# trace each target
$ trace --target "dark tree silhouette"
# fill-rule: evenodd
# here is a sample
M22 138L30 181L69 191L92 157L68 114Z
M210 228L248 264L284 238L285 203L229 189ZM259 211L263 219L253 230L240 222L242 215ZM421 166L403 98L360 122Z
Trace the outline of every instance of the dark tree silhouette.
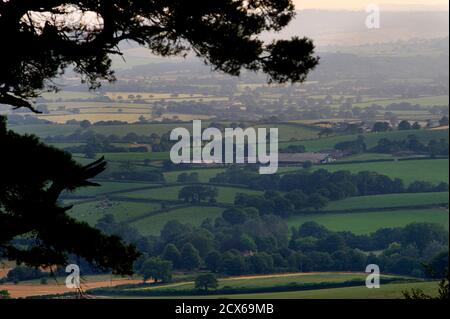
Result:
M1 51L3 56L0 62L0 103L12 105L16 108L25 107L37 111L27 99L39 96L42 90L56 91L57 87L50 80L62 74L69 65L93 88L99 87L101 80L114 81L109 54L121 54L118 46L121 41L130 40L148 48L155 54L163 56L184 55L191 50L214 69L239 76L241 69L266 72L269 81L282 82L300 82L305 80L308 72L318 64L318 58L314 56L314 45L310 39L296 37L289 40L280 40L266 43L258 36L264 31L279 31L289 23L295 14L292 0L198 0L194 1L176 0L81 0L77 1L47 0L0 1L0 37L9 49ZM66 17L72 18L70 24Z
M5 118L0 116L0 144L2 151L0 159L1 174L0 179L0 257L6 258L35 267L42 266L63 265L67 263L68 257L72 254L84 257L87 261L101 269L111 269L118 274L131 274L133 262L139 255L134 246L125 245L118 236L105 236L98 230L91 227L68 216L67 211L71 208L58 205L58 198L63 191L72 191L77 188L98 185L88 180L104 170L106 163L101 159L87 166L81 166L71 159L71 155L52 147L43 144L34 136L22 136L7 130Z

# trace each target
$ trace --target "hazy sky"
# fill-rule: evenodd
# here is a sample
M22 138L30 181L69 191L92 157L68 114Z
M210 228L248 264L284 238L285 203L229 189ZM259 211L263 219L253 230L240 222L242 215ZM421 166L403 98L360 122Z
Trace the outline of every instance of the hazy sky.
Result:
M402 5L403 9L408 9L408 6L411 10L415 10L420 7L425 6L430 6L436 8L448 8L449 0L294 0L296 5L297 9L307 9L313 8L324 9L339 9L360 10L364 10L368 4L377 4L381 7L390 8L396 8Z

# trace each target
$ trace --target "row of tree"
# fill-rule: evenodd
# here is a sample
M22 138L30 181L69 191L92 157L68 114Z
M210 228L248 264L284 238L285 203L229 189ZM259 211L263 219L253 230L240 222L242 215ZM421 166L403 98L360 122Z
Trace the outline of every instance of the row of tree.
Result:
M396 193L413 192L414 190L404 185L403 181L397 178L393 179L387 176L374 172L364 171L353 174L348 171L344 171L330 172L324 169L312 171L305 169L299 172L281 175L259 175L255 167L240 168L236 167L232 167L210 179L211 182L218 183L244 185L252 189L273 191L290 192L298 190L307 195L318 194L330 200L339 200L349 197L374 195ZM440 191L444 191L449 188L445 182L435 186Z

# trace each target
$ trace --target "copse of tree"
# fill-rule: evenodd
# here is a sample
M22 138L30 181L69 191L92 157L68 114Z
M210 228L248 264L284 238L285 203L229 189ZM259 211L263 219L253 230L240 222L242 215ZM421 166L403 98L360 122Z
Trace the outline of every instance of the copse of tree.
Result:
M137 230L131 227L125 223L121 223L116 221L113 215L109 214L106 214L97 221L95 228L100 230L104 233L108 235L113 235L120 236L124 242L134 245L138 250L142 252L146 252L150 250L150 245L147 239L143 236L137 232Z
M217 289L219 285L218 281L215 275L213 274L200 274L202 275L198 275L195 279L195 288L197 289L201 289L206 293L207 293L209 289Z
M80 122L80 127L84 129L88 129L91 125L91 122L87 120L84 120Z
M443 116L439 121L439 125L442 126L449 126L449 118L447 116Z
M174 222L168 223L164 228L159 239L155 254L165 253L169 244L181 247L188 245L184 250L198 251L205 250L194 259L212 272L234 275L295 271L362 271L369 262L380 265L384 272L422 277L427 275L422 269L421 262L436 265L436 269L441 269L446 263L441 251L448 251L448 231L439 225L426 223L412 224L402 228L384 228L370 234L357 235L350 232L334 232L314 222L307 222L298 227L293 227L290 233L284 220L274 215L247 214L246 220L239 225L219 217L214 221L206 220L198 228ZM182 254L182 262L187 257L192 254ZM185 265L181 264L178 269L188 269ZM379 251L377 256L368 252ZM201 232L209 235L197 237ZM157 249L163 249L162 253Z
M306 169L310 169L313 165L313 164L312 162L308 160L309 161L305 161L302 165L302 168Z
M65 265L70 254L79 255L100 268L106 269L111 268L115 273L128 274L132 273L132 264L139 255L134 246L125 245L118 236L106 236L86 223L77 221L67 215L67 211L71 208L60 206L58 199L63 191L72 191L81 187L99 185L88 181L103 171L106 165L103 158L87 166L82 166L72 160L70 154L42 144L37 137L30 135L22 136L6 129L6 119L0 116L0 144L8 156L0 156L0 167L4 168L0 182L0 258L4 258L33 267L44 265ZM31 234L30 242L24 246L16 246L12 240L26 234ZM28 160L33 153L33 161Z
M206 256L205 261L206 266L209 270L213 272L217 272L222 266L222 258L221 254L217 251L213 250L215 251L212 251Z
M449 145L448 141L444 139L436 140L430 140L427 145L423 144L415 135L410 135L404 140L390 140L387 138L383 138L378 141L377 145L370 150L371 152L380 153L395 154L401 152L413 152L419 154L428 154L432 157L439 156L448 156L449 152Z
M412 128L412 126L409 121L405 120L401 121L398 125L398 129L401 130L411 130Z
M449 187L444 182L436 185L420 181L413 182L414 187L406 187L401 179L393 178L374 172L365 171L354 174L348 171L330 172L324 169L313 171L304 170L297 173L261 176L251 170L233 168L212 178L212 182L219 181L236 184L242 184L247 186L258 185L257 189L267 190L264 196L256 195L236 194L235 204L242 207L253 207L263 214L276 214L282 216L288 216L296 210L320 209L326 205L328 201L338 200L350 197L400 193L408 192L415 193L421 188L425 192L444 191ZM278 193L272 191L279 191L287 193L282 196ZM315 198L309 199L313 194Z
M322 136L328 137L333 134L334 134L334 130L330 128L326 128L322 130L318 133L319 138L324 137Z
M175 268L179 268L182 263L182 256L180 252L177 247L173 244L167 244L164 249L163 253L162 254L162 258L166 260L171 261L174 267Z
M201 263L201 259L198 250L190 243L188 243L183 246L181 253L181 263L182 267L187 268L185 269L191 270L195 269L199 267Z
M357 154L365 152L367 150L367 146L365 142L365 140L363 136L358 136L358 138L354 141L348 141L339 143L334 146L335 149L349 154Z
M153 279L155 283L160 282L166 283L171 281L172 275L172 266L171 262L161 259L157 257L151 257L143 262L142 266L139 272L143 277L144 283L148 281L149 279Z
M387 122L377 122L373 125L372 132L386 132L391 130L392 129L389 123Z
M11 297L8 291L6 290L0 290L0 300L2 299L6 300L4 299L11 299Z
M233 225L239 224L243 224L247 219L247 216L244 210L237 208L229 208L231 209L226 209L222 214L223 219L229 223Z
M40 269L24 266L16 266L7 273L6 280L8 282L14 282L16 283L22 281L38 279L46 277L50 276L49 275L49 274L41 271Z
M190 202L196 203L206 201L214 202L217 196L218 196L218 192L217 188L207 186L199 185L194 185L190 186L186 186L182 188L179 192L178 198L185 201Z

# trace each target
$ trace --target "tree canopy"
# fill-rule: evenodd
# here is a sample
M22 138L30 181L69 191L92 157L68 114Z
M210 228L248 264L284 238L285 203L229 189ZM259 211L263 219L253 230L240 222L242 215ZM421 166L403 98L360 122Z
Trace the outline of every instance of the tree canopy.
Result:
M98 88L103 80L111 81L115 79L109 56L120 53L119 44L123 41L131 41L147 48L156 55L164 56L185 55L192 52L215 70L238 76L242 69L266 72L269 82L300 82L305 80L308 73L318 64L319 60L314 54L314 44L309 38L296 38L266 42L261 39L262 32L279 31L286 27L295 14L292 0L199 0L193 1L173 0L88 0L73 1L49 0L10 0L0 2L0 36L3 42L8 44L8 50L3 51L3 58L0 62L0 103L12 105L16 108L26 107L36 111L28 99L37 97L44 90L54 91L58 89L51 79L63 74L68 67L72 67L91 88Z

